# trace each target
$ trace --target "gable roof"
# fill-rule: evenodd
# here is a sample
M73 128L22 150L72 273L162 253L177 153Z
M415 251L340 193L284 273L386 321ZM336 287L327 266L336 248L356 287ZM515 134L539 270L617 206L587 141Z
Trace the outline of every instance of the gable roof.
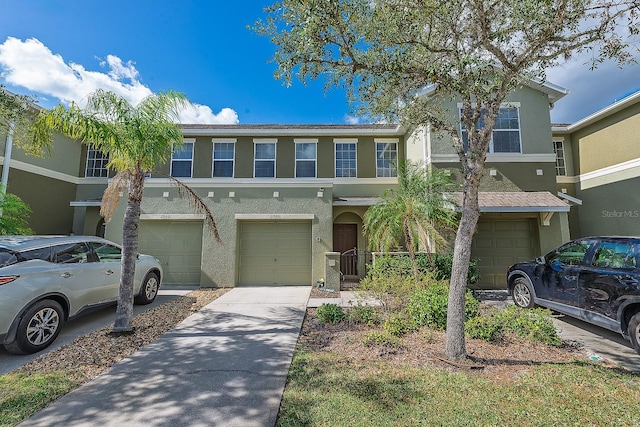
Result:
M560 99L569 94L569 90L560 86L547 81L541 81L537 79L526 79L523 83L523 85L539 91L547 95L549 100L549 104L552 105ZM435 92L437 85L435 84L430 84L418 91L417 96L427 96Z

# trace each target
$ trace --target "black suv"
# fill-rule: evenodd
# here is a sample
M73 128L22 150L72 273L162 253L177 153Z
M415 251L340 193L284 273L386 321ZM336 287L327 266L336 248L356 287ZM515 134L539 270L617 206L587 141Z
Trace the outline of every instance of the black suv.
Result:
M620 333L631 342L636 351L640 354L640 237L588 237L575 240L565 244L536 260L518 263L509 267L507 274L508 291L516 305L525 308L531 308L538 305Z

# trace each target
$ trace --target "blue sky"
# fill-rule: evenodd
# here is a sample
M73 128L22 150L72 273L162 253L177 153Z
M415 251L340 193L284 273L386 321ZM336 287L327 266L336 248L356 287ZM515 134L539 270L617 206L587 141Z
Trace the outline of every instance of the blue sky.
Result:
M98 87L113 90L133 101L150 93L172 89L186 94L199 107L182 119L191 123L290 124L341 124L353 121L343 91L335 89L325 93L322 82L314 82L306 86L297 81L289 88L273 78L275 64L268 62L275 51L269 40L248 30L247 26L264 16L263 7L272 2L264 0L242 0L234 2L198 1L139 0L99 2L88 0L0 0L0 82L14 92L36 95L41 106L50 107L60 102L79 101ZM548 72L549 81L572 91L569 95L557 103L552 112L553 122L574 122L602 108L640 88L640 66L634 65L619 69L613 64L606 64L596 71L591 71L578 59L562 67Z

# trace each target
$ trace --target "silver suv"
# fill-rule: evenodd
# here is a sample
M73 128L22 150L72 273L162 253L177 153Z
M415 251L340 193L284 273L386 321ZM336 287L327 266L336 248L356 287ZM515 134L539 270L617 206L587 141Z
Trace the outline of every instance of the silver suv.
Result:
M9 352L17 354L35 353L49 346L58 335L64 322L80 315L95 307L112 303L117 300L119 291L121 247L100 237L86 236L0 236L0 342ZM156 259L147 255L139 255L136 262L134 286L135 302L139 304L149 304L155 299L162 279L162 268Z

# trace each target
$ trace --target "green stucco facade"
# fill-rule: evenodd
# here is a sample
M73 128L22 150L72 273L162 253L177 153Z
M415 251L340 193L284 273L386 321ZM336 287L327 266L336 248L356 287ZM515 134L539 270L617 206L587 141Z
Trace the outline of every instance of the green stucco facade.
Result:
M640 181L640 93L636 93L574 124L555 129L554 140L562 141L566 163L566 174L557 178L557 187L560 192L565 193L579 200L571 209L570 221L572 238L599 235L640 235L640 196L636 195Z

